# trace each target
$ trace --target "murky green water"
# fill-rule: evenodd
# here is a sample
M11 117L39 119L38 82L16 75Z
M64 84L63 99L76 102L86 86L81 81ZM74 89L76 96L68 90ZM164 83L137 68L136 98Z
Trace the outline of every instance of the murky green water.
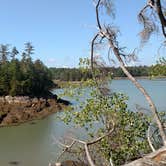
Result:
M0 166L11 166L10 162L14 161L18 161L20 166L48 166L48 163L56 160L56 158L60 152L60 148L59 148L54 140L54 137L59 138L67 132L74 132L80 134L84 132L80 129L74 129L70 126L66 126L56 118L56 113L43 120L38 121L34 124L29 123L14 127L10 127L0 128ZM148 108L144 98L141 93L137 91L131 83L127 80L117 80L112 82L111 87L112 91L119 91L125 93L129 95L129 107L134 111L136 103L142 107ZM152 96L153 100L157 103L156 104L160 111L166 110L166 80L157 80L153 81L147 80L139 80Z

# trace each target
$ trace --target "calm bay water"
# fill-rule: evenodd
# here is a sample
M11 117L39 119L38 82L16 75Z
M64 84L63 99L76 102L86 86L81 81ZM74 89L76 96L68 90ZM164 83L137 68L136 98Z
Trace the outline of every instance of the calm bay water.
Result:
M114 80L110 86L110 87L113 91L120 92L124 93L129 96L129 102L128 100L129 106L129 108L133 109L133 111L135 110L135 106L138 105L145 108L149 109L148 105L144 97L140 91L136 89L134 85L128 80ZM166 79L147 80L142 79L143 80L139 80L139 81L147 91L149 93L156 105L160 112L161 111L166 111Z
M12 161L18 161L20 166L48 166L48 163L55 161L61 149L59 148L54 139L54 137L59 138L67 132L73 131L71 126L66 126L55 117L57 117L56 113L43 120L38 121L34 124L27 123L19 126L11 127L0 128L0 166L10 166ZM145 100L141 93L137 90L135 88L128 80L114 80L110 86L112 91L121 92L127 94L129 97L128 105L129 103L129 108L135 111L135 106L143 107L148 109L148 105L147 105ZM166 80L140 80L140 82L147 90L152 97L157 106L160 111L166 111ZM81 129L74 129L75 133L81 134Z

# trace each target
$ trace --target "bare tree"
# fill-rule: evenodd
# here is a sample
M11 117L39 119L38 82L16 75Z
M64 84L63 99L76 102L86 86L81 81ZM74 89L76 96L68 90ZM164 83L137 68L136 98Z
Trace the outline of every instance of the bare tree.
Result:
M92 40L91 45L91 66L93 71L94 65L94 50L96 43L100 44L101 40L105 40L108 42L110 51L111 49L117 59L121 68L125 74L129 79L144 96L148 103L151 110L153 114L153 116L159 129L161 137L162 137L163 144L166 145L166 136L163 125L161 122L157 109L155 105L147 91L144 88L131 74L127 69L126 66L124 59L132 55L130 54L126 54L124 53L119 45L117 38L118 33L116 28L112 26L108 25L103 25L101 24L100 15L100 7L104 6L109 12L111 9L111 1L107 0L98 0L96 4L96 19L97 23L98 31ZM158 13L160 21L163 29L164 26L165 28L165 20L161 7L160 1L156 0L155 5L152 1L148 1L148 3L143 9L140 13L140 17L142 17L146 33L149 34L155 29L154 26L154 22L150 21L149 18L146 17L142 14L146 8L150 6L154 8L154 5L157 10L157 15ZM148 37L145 38L148 39ZM163 33L165 32L164 30Z

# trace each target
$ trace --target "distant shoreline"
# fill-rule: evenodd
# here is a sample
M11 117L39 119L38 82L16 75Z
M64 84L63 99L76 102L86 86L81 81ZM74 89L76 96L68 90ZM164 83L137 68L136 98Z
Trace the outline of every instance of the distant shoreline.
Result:
M54 80L52 81L58 85L58 88L62 88L67 87L70 85L78 85L83 81L64 81L58 80ZM145 80L143 79L151 80L166 79L166 76L158 76L154 77L144 76L137 76L139 77L134 77L138 80ZM112 78L112 80L129 80L129 78L127 77L116 77Z
M146 76L138 76L133 78L140 79L146 79L150 80L161 79L166 79L166 76L158 76L154 77ZM115 80L121 80L126 79L127 80L130 78L126 77L116 77L112 79Z

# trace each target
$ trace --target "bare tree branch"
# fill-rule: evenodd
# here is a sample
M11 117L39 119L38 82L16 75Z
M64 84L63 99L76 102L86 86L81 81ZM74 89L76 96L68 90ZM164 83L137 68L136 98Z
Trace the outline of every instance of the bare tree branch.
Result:
M93 71L93 67L94 53L94 45L96 40L99 36L99 34L96 34L92 40L91 45L91 67Z
M104 138L108 136L114 131L115 127L115 125L113 121L112 120L112 125L113 125L112 129L107 133L102 136L97 138L98 139L92 140L94 141L87 142L87 145L91 145L96 143L100 141Z
M103 139L111 134L114 130L114 122L112 122L113 124L113 126L111 130L107 133L106 133L103 135L91 141L87 142L77 139L70 137L70 139L76 142L83 144L85 149L86 154L88 162L89 162L90 166L95 166L89 152L88 146L95 144L98 142L99 142ZM113 166L113 161L112 164Z
M73 140L71 144L69 145L64 144L59 141L58 140L58 144L64 148L62 152L58 157L56 160L57 161L61 160L60 159L63 155L63 154L73 147L73 145L77 142Z
M93 140L88 142L77 139L72 137L68 137L68 139L72 140L72 143L69 145L64 144L60 142L59 143L63 148L64 146L64 149L60 155L57 159L58 162L59 160L63 154L73 147L73 146L76 142L84 145L84 147L86 155L88 162L90 165L91 166L95 166L95 165L90 154L89 150L89 146L95 144L99 142L103 139L111 134L114 130L114 125L115 125L113 121L112 122L112 126L113 126L111 130L109 130L109 132L104 134L101 136ZM112 164L111 166L113 166L113 161Z
M148 8L152 10L153 11L155 12L158 17L160 22L161 29L164 37L166 38L166 29L165 31L166 23L166 18L162 9L161 2L161 0L147 0L147 3L140 12L138 16L139 16L140 23L141 22L144 26L144 30L141 32L142 36L146 35L150 36L153 30L154 32L155 28L155 23L153 23L152 18L149 17L151 16L146 16L145 12L149 9ZM147 39L148 41L148 38Z
M86 152L87 159L90 165L91 166L95 166L95 165L93 161L89 152L88 146L87 143L84 143L85 152Z
M98 28L101 30L102 28L100 24L99 15L99 7L102 0L98 0L96 7L96 16Z
M150 133L150 129L151 125L149 125L147 133L147 137L148 141L150 147L153 152L156 151L152 143Z

